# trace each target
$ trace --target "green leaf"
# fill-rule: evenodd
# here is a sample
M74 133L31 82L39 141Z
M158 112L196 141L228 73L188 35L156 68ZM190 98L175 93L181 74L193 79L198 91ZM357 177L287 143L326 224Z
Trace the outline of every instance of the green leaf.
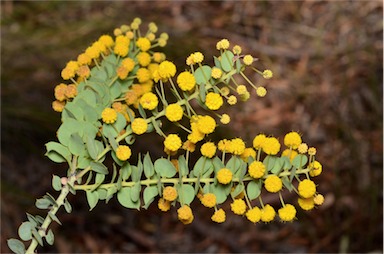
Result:
M169 160L163 158L159 158L161 159L156 160L154 164L154 168L157 173L162 177L171 178L176 175L176 170L174 166Z
M199 88L199 94L201 102L205 102L206 100L206 90L205 85L204 83L200 85ZM205 105L201 103L200 105L204 107L206 107Z
M286 188L291 192L293 189L293 185L291 181L289 180L287 176L285 176L281 178L282 181L285 188Z
M124 187L120 189L120 190L117 194L117 198L120 204L125 207L128 208L134 208L139 210L140 206L140 198L137 202L133 202L131 198L130 191L131 193L131 187Z
M240 73L242 65L241 64L240 59L237 59L235 63L236 69L236 73Z
M245 188L243 183L240 183L240 185L239 183L231 193L231 196L234 198L238 196Z
M143 160L144 166L144 173L147 178L149 178L153 176L154 172L154 166L153 164L150 156L148 152L144 157L144 162Z
M144 206L142 206L146 209L148 209L149 205L153 202L155 197L159 194L156 186L149 186L145 188L143 194Z
M303 168L306 164L308 161L308 160L307 156L303 155L304 154L298 154L300 155L296 155L292 162L292 165L298 169Z
M226 165L226 169L227 168L232 171L233 174L237 174L236 173L241 167L243 161L237 156L233 155L228 161Z
M117 119L113 125L116 131L119 133L125 128L126 124L126 120L124 116L120 113L117 113Z
M221 54L220 58L220 62L223 70L227 72L231 71L233 64L233 58L234 56L232 52L227 50L226 50Z
M83 141L81 137L78 133L74 133L70 135L68 147L70 152L75 155L79 155L85 150L85 146Z
M197 84L200 85L208 83L210 78L211 78L211 71L212 73L211 67L207 65L204 65L196 69L195 73L194 71L194 76Z
M216 200L217 204L221 204L224 203L227 198L227 193L229 187L229 191L232 185L232 184L225 185L219 184L215 184L217 185L211 185L212 191L212 193L216 196Z
M32 230L31 232L32 226L31 224L28 220L28 222L23 222L20 226L18 230L19 237L24 241L27 241L32 239Z
M197 176L202 176L211 168L213 168L212 164L212 160L204 156L203 156L199 158L199 159L194 166L193 171L192 171L194 176L199 177Z
M49 211L48 215L52 220L56 222L60 225L62 225L62 224L58 218L54 213L50 212Z
M64 203L64 207L67 213L71 213L72 209L72 206L71 205L67 199L65 199Z
M263 164L266 166L267 172L270 172L273 168L276 162L277 158L277 157L269 155L268 156L267 155L263 161Z
M97 162L93 162L93 160L90 164L92 170L98 173L105 174L105 175L109 173L108 169L104 164Z
M98 189L97 190L99 197L100 200L105 200L107 196L107 190L105 189L100 188Z
M185 158L184 155L180 155L178 159L179 173L182 177L187 176L189 172L189 169Z
M280 158L276 158L275 163L271 170L271 173L276 174L274 175L278 175L281 172L283 168L282 168L284 161Z
M221 160L221 159L216 156L212 159L212 160L215 172L218 173L216 172L223 168L225 168L225 166Z
M28 220L31 224L32 227L36 227L38 225L37 220L35 217L28 213L26 213Z
M127 180L130 176L132 172L132 168L130 164L129 163L125 163L121 168L120 170L120 174L122 178L123 181Z
M82 121L84 120L84 113L81 107L74 101L73 101L66 104L64 109L63 111L63 115L67 115L66 117L68 116L77 120Z
M140 103L138 106L138 110L141 117L145 119L147 118L146 112L145 111L141 105Z
M96 143L97 141L93 138L91 136L87 136L86 143L86 147L89 154L93 160L96 160L98 155L98 147Z
M59 128L57 132L57 136L60 143L67 147L69 146L70 140L70 136L74 133L78 133L81 137L83 134L83 123L85 122L78 121L74 119L66 119Z
M182 203L188 205L194 200L195 195L195 191L193 186L189 184L184 184L179 186L179 199L183 198L181 199Z
M91 161L92 160L88 157L85 157L82 156L78 157L77 167L80 169L84 169L90 165Z
M53 161L57 163L65 162L69 162L71 159L71 154L67 147L59 143L50 141L46 145L45 143L46 149L47 151L45 155Z
M7 242L7 244L11 251L12 251L17 254L24 254L26 252L24 244L20 240L16 239L8 239Z
M43 246L44 245L42 239L42 238L38 232L35 228L32 228L32 232L33 236L39 244L39 245Z
M105 174L103 174L97 173L95 179L95 186L91 189L90 190L90 191L94 191L95 190L104 182L105 178Z
M105 199L107 204L109 201L117 191L117 190L116 186L113 186L107 189L107 194Z
M51 229L49 229L49 230L45 237L46 240L49 245L53 245L54 241L54 235Z
M131 187L131 193L130 191L131 199L135 204L139 199L140 197L141 188L141 185L138 181L136 184L135 182L135 185Z
M86 191L86 195L88 203L90 207L90 212L97 204L99 199L98 192L96 191Z
M214 56L213 59L214 57L214 62L216 67L220 69L221 69L221 64L219 59L217 58L219 57Z
M42 209L47 209L52 205L51 201L45 198L39 198L41 199L37 199L35 205L37 208Z
M247 186L247 195L250 200L254 200L255 199L260 195L261 191L261 181L250 181Z
M112 100L113 100L117 98L121 95L122 91L122 89L121 84L117 81L115 82L114 82L110 88L110 95Z
M59 191L62 189L61 178L58 176L57 175L53 175L52 181L52 185L54 189L54 190Z
M279 159L283 162L283 166L282 166L284 170L288 170L292 168L292 165L289 158L287 156L283 156Z

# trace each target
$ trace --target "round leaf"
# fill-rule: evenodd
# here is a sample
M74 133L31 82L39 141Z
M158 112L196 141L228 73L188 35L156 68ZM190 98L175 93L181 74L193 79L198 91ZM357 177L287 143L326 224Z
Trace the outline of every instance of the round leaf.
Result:
M20 226L18 230L18 233L20 237L23 241L26 241L31 240L32 236L32 234L31 230L32 226L30 222L23 222Z
M196 69L195 73L194 71L194 76L197 84L199 84L199 85L208 83L208 82L211 77L211 73L212 71L210 66L205 65Z

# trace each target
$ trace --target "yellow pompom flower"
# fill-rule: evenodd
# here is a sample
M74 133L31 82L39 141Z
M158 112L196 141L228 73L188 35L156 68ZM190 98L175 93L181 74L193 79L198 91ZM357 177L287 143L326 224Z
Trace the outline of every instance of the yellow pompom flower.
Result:
M243 59L244 64L249 66L250 65L252 64L254 60L253 56L252 56L248 54L249 55L245 55Z
M324 203L324 199L325 200L323 195L322 194L319 194L315 195L313 199L314 203L314 204L318 205L322 205Z
M315 183L312 180L306 179L302 181L301 181L298 186L298 191L300 196L304 198L308 198L314 196L314 195L316 192L316 187Z
M119 145L116 150L116 155L119 160L124 161L128 160L130 158L131 154L131 150L128 146L124 145Z
M135 66L135 62L132 58L126 57L128 58L123 59L121 63L121 65L125 67L127 70L129 72L133 70Z
M85 53L80 54L77 58L77 61L79 65L79 66L84 65L89 65L92 61L91 57Z
M246 93L247 91L247 89L245 85L240 85L236 88L236 92L240 95L242 95Z
M114 53L119 56L124 57L128 54L130 39L129 41L128 37L122 35L118 35L115 40Z
M261 210L257 207L253 207L253 208L247 211L246 214L247 219L253 223L256 223L260 221L261 217Z
M59 101L63 101L67 99L65 94L67 89L67 85L63 83L62 83L58 85L54 88L54 93L55 99Z
M165 54L161 52L154 52L152 55L153 61L157 63L159 63L165 60L166 58Z
M117 119L117 113L115 109L109 108L105 108L102 112L101 116L104 123L110 124L114 123Z
M127 78L129 72L127 68L122 65L123 66L120 66L118 67L116 72L118 77L123 80Z
M297 149L298 147L302 142L302 140L300 136L297 132L290 132L286 134L284 138L284 143L287 147L291 147L293 149Z
M112 47L114 44L113 38L109 35L102 35L99 39L98 41L102 43L105 47Z
M144 52L149 50L151 46L151 43L149 39L144 37L141 37L137 39L136 43L137 47L139 47L141 51L145 51Z
M229 115L227 114L223 114L220 119L220 122L223 124L228 124L230 121L231 120Z
M305 154L308 150L308 145L305 143L301 143L298 147L298 152L301 154Z
M132 132L138 135L140 135L146 132L148 127L147 121L145 119L141 118L138 118L134 119L131 125L132 129Z
M271 175L267 177L264 182L265 187L268 192L275 193L281 190L283 186L282 181L278 176L274 175Z
M193 54L193 59L194 63L199 63L203 62L204 58L204 55L200 52L196 52L194 53Z
M248 170L250 176L255 179L258 179L264 176L265 170L266 169L264 164L262 162L258 161L254 161L249 165Z
M170 210L171 204L170 202L162 198L160 198L158 202L158 207L161 211L165 212L169 210Z
M316 161L315 161L309 164L310 171L309 172L309 173L311 177L314 177L320 175L322 172L322 166L320 162Z
M62 112L64 108L66 103L64 102L66 101L60 101L56 100L52 102L52 107L54 111L58 112Z
M172 122L176 122L182 119L183 115L183 109L179 104L175 103L174 104L170 104L166 107L165 114L166 118L170 121Z
M221 95L225 97L229 95L230 91L230 89L229 88L225 86L226 87L222 87L220 90Z
M226 216L225 212L221 207L219 210L215 211L213 215L211 216L211 220L217 223L221 223L225 222L226 218Z
M266 222L271 222L275 217L276 213L273 207L268 204L264 206L265 207L261 209L261 221Z
M259 97L265 97L265 96L267 93L267 91L265 87L257 87L256 92Z
M245 148L244 152L240 155L241 159L246 162L247 162L249 157L252 157L254 160L256 156L256 153L254 149L252 148Z
M158 104L158 100L157 96L153 93L151 92L147 92L149 93L145 93L140 99L140 102L141 106L145 109L152 110L156 108Z
M269 137L265 139L262 145L262 148L265 153L269 155L276 155L280 150L281 145L277 139L273 137Z
M218 110L223 104L223 100L220 94L212 92L210 92L206 95L206 99L205 104L210 110Z
M245 144L243 140L239 138L236 138L231 140L231 146L232 150L231 153L235 155L240 155L244 152L245 148Z
M163 190L162 196L164 200L170 201L171 202L175 200L176 200L177 196L178 196L176 188L175 188L171 186L166 186Z
M256 136L253 140L253 147L256 149L260 149L262 148L264 143L266 139L266 136L264 134L260 134Z
M216 176L219 183L224 184L224 185L230 183L232 179L233 175L231 171L230 170L226 168L223 168L218 171Z
M213 67L212 69L211 76L215 79L219 79L222 75L222 70L216 67Z
M100 55L100 51L93 45L89 47L85 50L85 54L90 58L93 59L97 59Z
M178 150L181 146L182 145L182 141L181 140L177 134L170 134L165 138L164 143L165 148L172 152L174 152Z
M189 224L193 221L194 217L192 211L190 207L186 205L184 205L177 210L178 215L178 219L184 224Z
M298 198L298 203L300 207L304 210L308 211L313 209L315 204L314 203L314 198L312 197L308 198Z
M264 70L262 74L265 79L269 79L273 77L273 72L270 70Z
M220 40L219 42L217 42L216 46L217 50L224 50L229 48L230 44L228 40L229 39L224 39Z
M67 67L63 69L61 73L61 76L64 80L68 80L74 77L75 77L76 73L76 70L75 70Z
M206 207L211 208L215 206L216 204L216 196L212 193L207 193L203 195L201 199L201 203Z
M79 78L83 78L84 79L89 77L90 75L90 70L88 65L83 65L79 67L76 73L79 77Z
M140 52L137 56L138 63L142 66L145 67L149 65L151 61L151 56L146 52Z
M234 54L238 54L237 55L241 54L242 50L242 49L239 45L235 45L232 50Z
M176 74L176 66L171 62L166 60L166 61L161 62L158 69L158 73L160 77L164 80L167 80L172 77Z
M281 220L284 221L289 222L293 220L295 218L296 214L296 209L293 205L289 204L284 204L286 205L278 210L278 214Z
M177 83L181 90L185 91L189 91L191 90L195 87L196 83L196 81L194 75L187 71L184 71L179 74L177 78Z
M65 96L68 98L74 98L77 94L77 89L76 85L72 84L67 86L66 87L65 92Z
M308 150L308 154L312 156L316 155L316 148L312 147L311 146Z
M208 157L208 158L212 158L216 153L216 149L217 149L215 144L212 142L208 142L202 145L200 150L202 155Z
M237 98L233 95L232 95L228 97L227 102L229 105L235 105L237 102Z
M288 149L286 149L282 152L281 156L285 156L289 158L291 162L292 162L295 157L296 157L298 153L294 150Z
M149 70L145 68L139 68L137 71L136 75L138 80L140 83L144 83L150 80L151 78L151 74Z
M199 131L204 134L209 134L213 132L216 126L216 123L214 119L210 116L206 115L207 116L202 116L198 121L197 126Z
M246 205L245 201L242 199L235 199L231 204L231 209L235 214L239 215L243 215L245 213L247 205L246 207Z
M204 139L204 134L202 133L198 130L194 130L188 135L187 139L194 144L195 144L200 141Z

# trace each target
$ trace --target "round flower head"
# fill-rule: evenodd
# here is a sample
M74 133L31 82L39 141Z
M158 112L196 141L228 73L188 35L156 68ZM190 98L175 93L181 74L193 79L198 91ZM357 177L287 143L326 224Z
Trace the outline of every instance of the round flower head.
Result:
M54 88L54 93L55 99L59 101L63 101L67 99L65 94L67 89L67 85L62 83L58 85Z
M227 114L223 114L220 119L220 122L223 124L228 124L230 121L230 116Z
M261 149L266 139L266 136L264 134L260 134L256 136L253 141L253 147L256 149Z
M242 50L242 49L239 45L235 45L232 50L234 54L238 54L237 55L241 54Z
M290 222L291 221L295 218L296 214L296 210L294 206L290 204L286 204L286 205L278 210L278 214L279 216L282 221Z
M119 145L116 150L116 155L119 160L124 161L128 160L130 158L131 154L131 150L128 146L124 145Z
M145 93L140 99L140 102L141 106L145 109L152 110L156 108L158 104L158 100L157 96L153 93L151 92L147 92L149 93Z
M275 138L273 137L269 137L265 139L263 143L262 148L265 153L269 155L276 155L280 150L280 144L278 140Z
M193 132L189 134L187 138L191 143L195 144L200 141L204 139L204 134L197 130L193 130L195 131L191 131Z
M212 70L211 76L215 79L219 79L222 75L222 70L216 67L213 67Z
M230 44L228 40L227 39L223 39L221 40L218 42L217 42L216 46L217 50L224 50L229 48Z
M265 87L257 87L256 92L259 97L265 97L265 96L267 93L267 91Z
M158 207L161 211L165 212L169 210L170 210L171 204L170 202L162 198L160 198L158 202Z
M74 98L77 94L77 89L76 85L72 84L67 86L66 87L65 92L65 96L68 98Z
M158 69L158 73L159 75L162 79L167 80L172 77L176 74L176 66L171 62L166 60L161 63L160 64Z
M191 90L195 87L196 83L196 81L194 75L187 71L184 71L179 74L177 78L177 83L181 90L185 91L189 91Z
M77 61L79 65L79 66L84 65L88 65L92 62L92 58L88 55L85 53L80 54L77 58Z
M311 146L308 150L308 154L312 156L314 156L316 153L316 148L312 147Z
M157 26L154 22L150 22L148 25L148 28L150 32L155 33L158 31L158 27Z
M212 215L211 220L218 223L222 223L225 222L226 218L226 216L224 211L221 207L219 210L215 211L216 212Z
M129 72L133 70L135 66L135 61L131 58L127 57L129 58L124 58L126 59L122 60L121 65L125 67L127 70Z
M258 161L253 161L249 166L248 171L250 176L255 179L259 179L259 178L263 177L266 169L264 164L262 162Z
M138 46L142 52L143 50L144 52L149 50L151 46L151 44L148 38L142 37L141 38L137 38L139 39L136 41L137 48Z
M262 74L265 79L269 79L272 78L273 74L271 70L264 70Z
M231 90L227 87L225 86L221 88L220 91L221 95L225 97L229 95L230 91Z
M287 147L291 147L293 149L297 149L298 147L302 142L302 140L300 136L297 132L289 132L291 133L287 133L284 138L284 143Z
M66 103L64 102L66 101L60 101L56 100L52 102L52 107L54 111L58 112L62 112L64 108Z
M268 192L275 193L281 190L282 188L282 181L278 176L274 175L271 175L267 177L264 182L265 187Z
M114 44L113 38L109 35L103 35L99 38L99 42L100 42L106 47L112 47Z
M309 168L311 169L309 172L310 176L312 177L320 175L322 171L322 165L317 161L315 161L309 164Z
M148 127L148 125L145 119L141 118L138 118L134 119L131 125L132 129L132 132L138 135L140 135L146 132Z
M261 217L261 210L257 207L255 207L251 209L246 212L246 215L247 219L253 223L256 223L260 221Z
M239 215L243 215L245 213L246 209L246 204L244 200L242 199L235 199L231 205L231 209L235 214Z
M305 154L308 150L308 145L306 143L302 143L298 146L298 150L300 154Z
M195 143L194 143L189 140L185 141L182 148L187 151L191 152L191 153L195 151Z
M139 68L136 73L137 78L140 83L142 83L146 82L151 79L151 74L149 70L145 68Z
M314 207L314 198L312 197L308 198L298 198L298 203L300 207L304 210L308 211L313 209Z
M140 52L137 56L138 63L142 66L145 67L149 65L151 61L151 56L146 52Z
M216 126L216 123L214 119L210 116L206 115L207 116L202 116L198 121L198 125L197 123L198 129L199 131L204 134L209 134L213 132Z
M224 185L230 183L232 179L233 174L232 173L229 169L225 168L221 168L217 173L216 177L219 183L224 184Z
M171 202L175 200L176 200L177 196L178 196L176 188L169 186L168 186L164 188L163 191L162 196L163 194L163 199Z
M193 53L193 59L194 63L201 63L204 59L204 55L200 52L197 52Z
M266 204L262 210L261 208L261 221L266 222L271 222L274 218L276 214L276 213L273 207L268 204L267 205Z
M177 134L169 134L165 139L164 144L165 148L173 152L177 151L181 146L182 145L182 141L181 140Z
M233 95L229 96L229 98L227 99L227 103L230 105L235 105L237 102L237 98Z
M202 155L208 157L208 158L212 158L216 153L216 149L217 149L214 143L212 142L208 142L202 145L200 150Z
M223 152L225 152L223 151L227 152L231 150L231 141L226 139L222 139L224 140L220 140L218 144L218 149Z
M182 119L183 115L183 109L179 104L173 103L175 104L170 104L166 107L165 114L166 118L170 121L172 122L176 122Z
M240 95L245 94L247 91L247 89L245 85L239 85L236 89L237 93Z
M190 207L186 205L184 205L177 210L178 215L178 219L184 224L189 224L193 221L194 217L192 211Z
M239 156L246 162L248 162L248 158L251 157L254 159L255 159L256 155L256 153L254 149L252 148L245 148L244 152Z
M244 64L249 66L250 65L252 64L254 60L253 56L249 55L245 55L243 59Z
M123 80L127 78L129 72L127 68L126 69L123 65L118 67L116 73L117 71L117 76L121 79Z
M203 195L201 199L201 203L206 207L211 208L215 206L216 204L216 196L212 193L207 193Z
M322 205L324 202L324 196L321 194L316 194L313 199L314 203L314 204L318 205Z
M126 36L120 35L116 37L114 51L115 54L121 56L121 57L125 57L128 53L129 45L130 41Z
M218 110L223 104L223 100L220 94L212 92L210 92L206 95L206 99L205 104L210 110Z
M239 138L236 138L231 140L231 146L232 150L231 153L233 153L235 155L240 155L244 152L245 148L245 144L243 140Z
M105 108L102 112L101 116L104 123L110 124L114 123L117 119L117 114L116 110L115 110L111 108Z
M240 95L240 98L242 101L246 101L250 98L250 94L247 90L245 93Z
M304 198L308 198L314 196L314 195L316 192L316 187L315 183L312 180L306 179L302 181L301 181L298 186L298 191L300 196Z
M282 152L281 156L285 156L289 158L291 162L292 162L295 157L296 157L298 153L294 150L288 149L286 149Z
M100 52L96 47L95 48L93 44L92 46L88 47L85 51L85 53L89 58L94 59L96 59L100 56Z

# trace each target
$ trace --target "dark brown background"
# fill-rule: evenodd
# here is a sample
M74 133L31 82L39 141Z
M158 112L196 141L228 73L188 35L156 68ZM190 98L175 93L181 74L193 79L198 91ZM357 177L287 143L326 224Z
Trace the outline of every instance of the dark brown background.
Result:
M257 99L253 91L253 98L246 104L240 104L229 112L233 120L231 129L225 130L235 136L239 133L249 144L257 133L264 132L282 138L285 133L292 130L299 131L307 143L317 147L319 160L323 163L323 174L316 179L319 191L325 195L326 201L322 207L310 212L299 212L295 223L252 224L228 211L226 224L218 225L210 221L210 211L194 203L195 222L187 227L178 222L175 209L163 215L153 204L148 211L137 212L123 208L115 200L106 205L101 203L90 213L83 193L70 197L74 210L70 215L61 210L58 215L64 226L53 225L56 240L53 247L40 248L39 252L92 252L96 253L131 252L382 252L383 214L382 189L383 171L383 121L383 80L382 57L383 7L381 1L273 1L215 1L183 2L179 1L97 2L1 2L1 19L1 167L1 252L7 252L6 239L17 236L17 227L26 219L25 212L40 213L34 206L35 199L50 191L51 174L64 175L65 166L52 163L44 155L44 143L55 139L55 133L60 124L60 115L50 110L54 86L60 82L60 72L66 62L74 58L102 34L112 32L115 27L130 23L136 15L143 19L144 24L154 20L161 30L170 34L169 44L165 49L167 56L183 68L186 56L197 50L204 52L208 60L216 52L215 45L220 38L227 38L260 59L257 65L260 69L269 68L274 71L274 78L265 83L269 94L263 99ZM273 204L280 202L275 195L264 197ZM287 201L294 202L293 196L287 195Z

